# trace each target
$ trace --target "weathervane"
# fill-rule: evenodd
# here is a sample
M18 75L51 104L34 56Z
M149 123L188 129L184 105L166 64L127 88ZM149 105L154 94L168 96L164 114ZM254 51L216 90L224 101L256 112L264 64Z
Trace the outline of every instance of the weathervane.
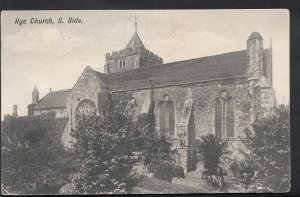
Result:
M137 32L137 18L135 13L135 32Z

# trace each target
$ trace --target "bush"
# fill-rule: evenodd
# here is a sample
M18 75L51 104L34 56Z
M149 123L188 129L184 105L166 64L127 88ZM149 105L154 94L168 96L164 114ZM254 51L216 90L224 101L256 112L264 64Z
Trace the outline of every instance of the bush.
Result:
M154 173L155 170L159 163L160 162L156 159L155 159L151 160L151 161L146 167L147 172L150 173Z
M208 135L201 136L201 141L196 139L193 145L196 149L196 153L197 161L203 161L203 167L215 173L218 167L222 166L222 165L231 153L228 148L228 141L225 140L221 138L219 138L212 134L206 134Z
M164 162L160 162L157 166L154 172L154 178L167 181L171 182L174 176L174 172L173 167L171 164Z
M255 173L255 167L254 163L250 160L248 159L244 159L246 160L239 160L241 161L235 160L229 165L230 170L234 176L235 177L239 180L239 182L243 184L245 188L248 188L253 181L252 180L254 179L252 179Z
M145 167L149 164L151 163L151 156L149 155L147 155L143 157L143 164Z
M1 183L5 188L9 188L8 192L12 193L33 194L56 194L62 183L66 181L70 171L77 170L73 167L75 163L72 155L69 151L65 150L61 142L61 134L67 121L67 118L37 117L21 117L17 118L7 117L4 121L1 122Z
M289 107L282 105L278 108L274 108L274 112L264 117L258 117L252 125L252 130L245 128L245 137L241 140L248 150L244 154L254 162L257 170L257 175L255 178L255 183L254 187L259 188L263 188L261 192L285 192L289 191L290 187L290 118Z
M185 177L184 174L184 170L182 166L175 166L174 169L174 177L180 178L184 178Z
M140 143L140 138L139 138L141 131L132 120L131 116L124 112L124 107L122 103L114 99L109 105L109 110L105 112L105 115L101 117L93 115L83 117L79 122L76 129L72 131L71 135L75 138L74 148L74 152L82 163L79 176L74 179L75 186L79 193L92 194L117 193L126 193L132 188L132 184L134 181L134 174L131 173L139 158L139 154L137 150Z

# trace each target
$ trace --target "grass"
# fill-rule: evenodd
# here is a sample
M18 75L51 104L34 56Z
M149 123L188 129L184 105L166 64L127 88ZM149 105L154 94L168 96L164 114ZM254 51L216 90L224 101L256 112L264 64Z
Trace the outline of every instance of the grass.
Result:
M147 177L142 175L139 179L137 184L136 187L133 188L132 193L203 193L203 190L199 189L197 189L183 185L173 184L169 182Z

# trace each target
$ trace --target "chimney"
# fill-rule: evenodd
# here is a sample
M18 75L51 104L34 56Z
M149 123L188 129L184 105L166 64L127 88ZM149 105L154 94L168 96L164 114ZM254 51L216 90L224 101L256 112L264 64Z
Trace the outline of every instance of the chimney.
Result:
M18 117L17 110L17 105L13 105L13 112L12 116L14 117Z

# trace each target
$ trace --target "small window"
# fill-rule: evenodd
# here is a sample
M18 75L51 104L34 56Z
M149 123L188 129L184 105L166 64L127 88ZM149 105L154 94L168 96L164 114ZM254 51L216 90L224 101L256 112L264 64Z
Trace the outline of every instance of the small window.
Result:
M173 136L175 135L175 108L174 103L170 98L168 94L166 94L163 96L163 100L159 102L158 107L159 113L159 117L160 133L163 135L168 135L166 134Z
M125 66L125 59L120 59L120 68L124 68Z

